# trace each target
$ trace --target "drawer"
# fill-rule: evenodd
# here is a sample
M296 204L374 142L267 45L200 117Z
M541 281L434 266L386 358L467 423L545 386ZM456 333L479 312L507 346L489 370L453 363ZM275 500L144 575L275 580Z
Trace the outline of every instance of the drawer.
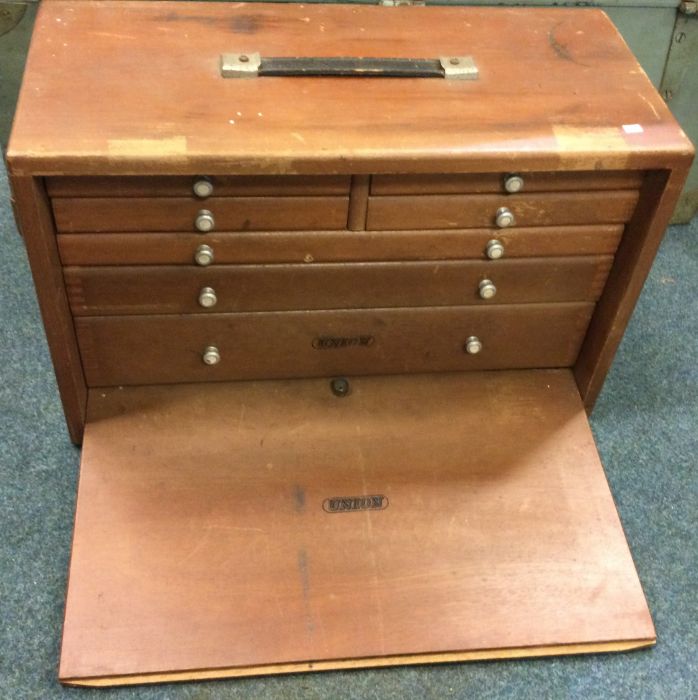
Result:
M75 325L86 377L89 386L172 383L260 378L321 376L570 366L575 360L595 304L593 303L542 304L488 307L459 307L226 314L183 316L124 316L75 318ZM221 355L218 364L208 365L201 359L208 346L215 346ZM470 336L478 336L483 348L478 354L468 354L463 347Z
M185 176L161 176L141 177L137 176L89 177L53 177L46 180L49 196L56 197L196 197L194 185L204 179L210 183L212 197L247 196L336 195L348 195L350 187L350 176L313 176L255 175L251 176L217 176L204 178Z
M373 176L370 190L372 194L381 195L413 194L501 193L507 192L506 185L507 179L512 176L507 173L479 173L439 174L413 174L379 175ZM629 189L640 189L645 173L638 171L582 171L578 172L565 171L561 172L518 172L520 192L542 192Z
M68 296L74 316L89 316L132 314L164 314L390 307L590 301L598 299L613 261L611 256L491 261L327 264L307 265L246 265L188 269L172 266L149 267L69 267L64 269Z
M177 197L135 198L104 198L100 197L54 198L52 204L57 230L61 232L121 232L197 231L196 220L205 212L210 212L213 218L212 230L231 231L270 230L342 229L347 226L348 208L348 197L331 196L295 197L227 197L199 200Z
M489 240L497 239L503 246L503 258L514 258L614 254L623 232L623 225L599 225L501 229L354 232L348 231L211 233L206 235L185 233L97 234L60 234L57 241L63 265L134 265L165 264L188 265L193 264L198 247L205 244L213 251L213 263L289 263L382 261L401 260L485 259Z
M368 197L367 230L416 229L473 228L494 226L497 213L500 208L507 208L514 214L516 226L535 226L585 224L609 224L626 222L632 214L638 200L638 192L633 190L613 190L604 192L570 192L536 193L516 195L474 194L469 195L379 196Z

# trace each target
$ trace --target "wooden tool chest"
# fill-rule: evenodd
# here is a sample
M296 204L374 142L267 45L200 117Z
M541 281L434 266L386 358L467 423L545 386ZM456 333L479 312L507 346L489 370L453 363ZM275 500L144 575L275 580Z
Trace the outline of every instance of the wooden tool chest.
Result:
M600 389L691 163L693 148L605 15L598 10L438 8L145 2L53 2L40 7L7 159L18 223L25 239L71 437L83 451L60 672L61 681L79 685L107 685L335 668L626 649L653 644L655 632L586 419Z

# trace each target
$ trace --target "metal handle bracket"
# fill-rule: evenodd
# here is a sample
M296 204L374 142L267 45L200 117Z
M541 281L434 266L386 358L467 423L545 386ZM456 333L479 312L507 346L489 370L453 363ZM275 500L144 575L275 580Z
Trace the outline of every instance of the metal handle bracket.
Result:
M220 54L220 75L225 78L249 78L269 76L280 77L284 76L307 77L311 76L342 77L443 78L449 79L474 80L478 78L478 68L471 56L447 56L434 59L347 57L261 57L258 52Z

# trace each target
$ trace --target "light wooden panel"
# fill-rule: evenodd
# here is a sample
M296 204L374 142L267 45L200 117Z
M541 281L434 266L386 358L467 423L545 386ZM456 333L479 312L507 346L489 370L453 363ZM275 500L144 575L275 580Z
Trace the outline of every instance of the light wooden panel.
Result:
M568 370L355 379L348 397L336 399L325 380L240 383L199 386L96 389L91 392L83 454L60 670L61 680L73 683L123 683L339 667L630 648L654 641L653 626L574 381ZM382 496L382 509L330 513L322 507L328 498Z

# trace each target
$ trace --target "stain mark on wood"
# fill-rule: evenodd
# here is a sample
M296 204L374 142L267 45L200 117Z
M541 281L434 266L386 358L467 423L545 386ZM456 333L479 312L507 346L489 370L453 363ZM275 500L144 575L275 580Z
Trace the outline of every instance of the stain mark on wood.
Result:
M310 604L310 584L309 565L307 551L303 548L299 548L297 558L297 564L300 576L301 587L303 598L305 605L305 625L307 632L312 634L315 630L315 626L312 615Z
M298 485L295 485L293 490L294 506L297 513L302 513L305 511L306 501L305 492L302 486Z
M548 40L549 44L559 58L583 66L587 65L577 60L570 52L566 46L557 39L556 32L563 23L562 21L555 24L548 33Z

